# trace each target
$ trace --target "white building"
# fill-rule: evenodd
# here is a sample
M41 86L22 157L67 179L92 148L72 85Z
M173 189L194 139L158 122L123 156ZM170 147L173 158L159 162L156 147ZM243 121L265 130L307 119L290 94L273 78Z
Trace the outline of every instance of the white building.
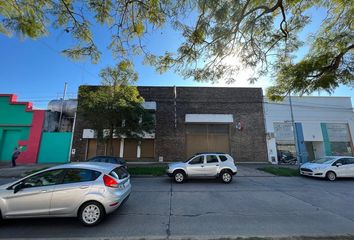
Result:
M299 150L299 157L301 162L304 162L327 155L353 155L354 127L354 115L350 97L322 97L307 96L303 97L291 97L292 100L293 112ZM294 141L293 129L291 121L291 113L290 109L289 98L285 98L282 102L272 102L267 99L264 102L265 119L267 138L268 157L269 161L276 164L278 161L278 154L281 152L289 152L296 156Z

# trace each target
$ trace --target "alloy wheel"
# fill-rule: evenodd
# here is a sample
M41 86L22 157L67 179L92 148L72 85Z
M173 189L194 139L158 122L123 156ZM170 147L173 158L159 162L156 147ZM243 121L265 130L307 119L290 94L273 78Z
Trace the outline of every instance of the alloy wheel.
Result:
M179 183L183 182L184 178L184 177L183 173L178 172L178 173L175 174L175 181Z
M222 178L223 182L228 183L231 181L232 177L230 173L226 172L225 172L222 174Z
M334 181L336 178L336 177L335 173L331 172L329 172L328 174L327 172L327 177L330 181Z
M82 214L82 218L85 223L89 225L96 223L100 218L101 213L100 209L97 205L93 204L89 204L91 205L86 206L83 211Z

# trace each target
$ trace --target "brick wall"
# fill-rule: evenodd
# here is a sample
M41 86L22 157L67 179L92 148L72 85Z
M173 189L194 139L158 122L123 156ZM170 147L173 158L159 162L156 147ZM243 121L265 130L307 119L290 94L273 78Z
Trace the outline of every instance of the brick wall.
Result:
M138 87L141 96L145 98L145 101L155 101L157 105L156 116L155 155L157 161L159 156L163 156L165 161L171 161L182 160L186 158L185 128L185 114L233 114L234 122L230 127L230 141L231 155L238 161L248 162L255 161L267 161L267 154L263 108L263 100L262 89L258 88L225 88L203 87L177 87L176 109L177 115L177 125L175 129L174 87ZM81 139L83 128L90 128L78 114L77 122L74 134L74 141L73 146L76 150L76 154L73 160L78 159L84 159L85 155L86 140ZM235 124L241 120L245 125L242 131L236 129ZM97 147L100 152L104 151L104 145L100 142Z

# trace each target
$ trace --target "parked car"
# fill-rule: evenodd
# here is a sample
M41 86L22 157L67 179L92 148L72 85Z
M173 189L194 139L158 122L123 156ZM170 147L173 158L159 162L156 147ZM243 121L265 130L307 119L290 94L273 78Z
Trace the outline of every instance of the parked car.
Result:
M33 174L9 184L0 186L0 215L3 219L18 218L43 217L78 217L81 222L87 226L91 226L95 225L101 221L105 215L110 213L117 209L129 196L131 192L130 176L124 167L113 164L90 162L86 163L73 163L56 166Z
M126 162L123 158L119 157L111 156L96 156L86 160L89 162L103 162L115 164L119 164L125 166L123 167L127 168L126 163Z
M346 177L354 177L354 157L348 156L327 156L314 161L303 164L300 168L300 174L306 176L318 177L322 178L326 178L331 181L337 180L335 178Z
M167 174L169 177L173 177L176 183L182 183L186 178L203 177L214 177L219 178L225 183L230 183L233 177L237 172L237 168L235 165L234 160L230 155L223 153L198 153L193 156L184 162L180 162L172 163L167 166Z

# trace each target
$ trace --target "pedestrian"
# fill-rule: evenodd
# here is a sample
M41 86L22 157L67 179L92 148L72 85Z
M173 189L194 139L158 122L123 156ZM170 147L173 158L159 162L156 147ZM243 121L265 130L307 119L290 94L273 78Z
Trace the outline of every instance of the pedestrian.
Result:
M15 147L15 148L12 155L12 167L16 167L16 160L20 154L21 152L19 148L17 147Z

